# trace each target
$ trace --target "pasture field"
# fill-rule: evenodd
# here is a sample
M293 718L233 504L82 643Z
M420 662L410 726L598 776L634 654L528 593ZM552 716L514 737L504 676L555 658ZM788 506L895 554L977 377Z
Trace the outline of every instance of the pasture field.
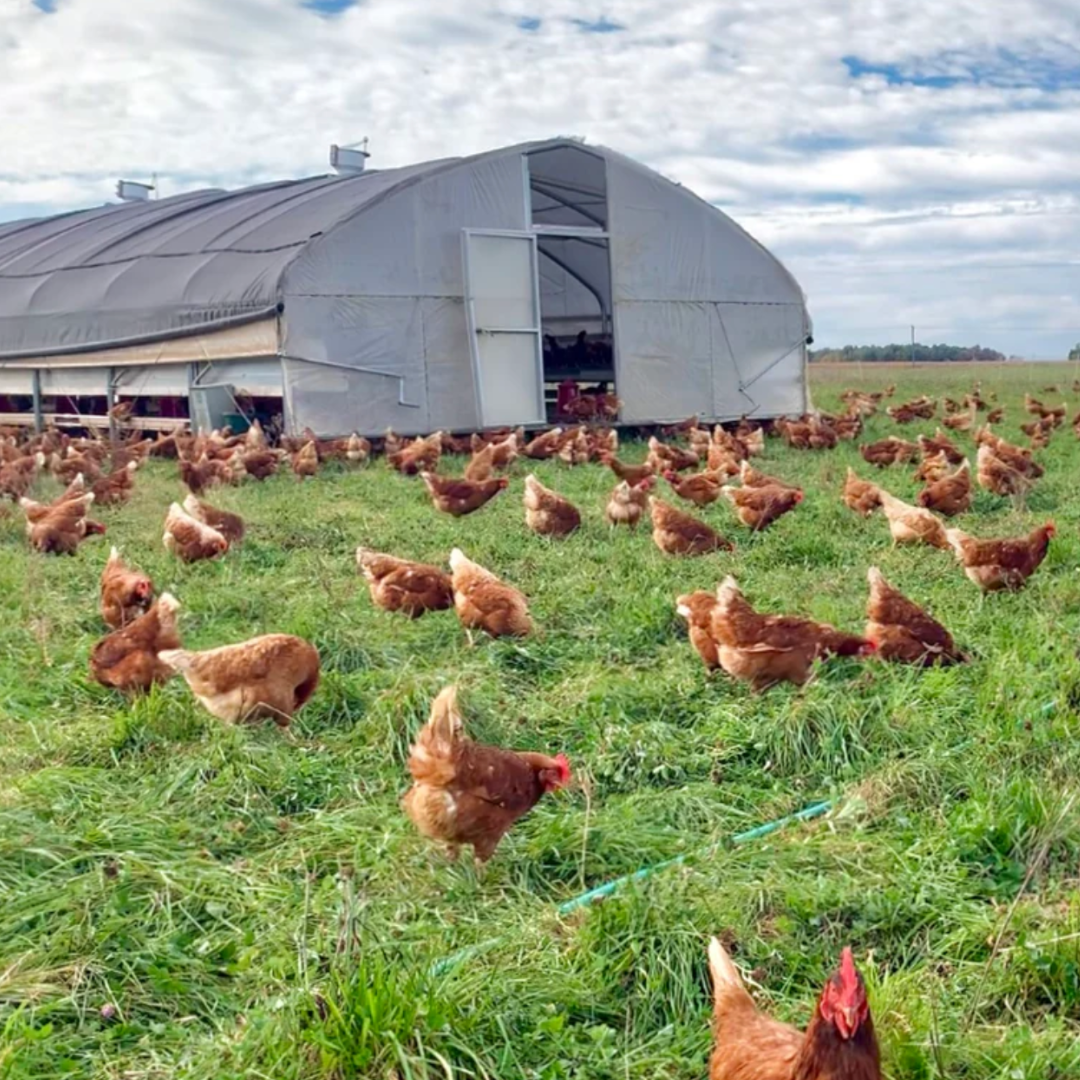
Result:
M161 519L182 491L173 462L153 462L139 473L130 505L97 513L110 529L69 560L29 552L17 510L0 523L0 1077L224 1080L471 1077L597 1080L704 1078L710 1041L705 945L722 932L770 1010L803 1025L844 943L856 950L891 1080L1063 1080L1080 1072L1080 445L1069 426L1038 456L1048 469L1023 512L981 491L960 526L982 536L1015 534L1051 517L1059 528L1047 560L1022 593L983 597L946 552L892 548L883 518L857 519L838 499L847 465L909 500L917 490L909 469L871 470L849 442L828 453L795 452L770 439L761 468L805 486L806 501L763 535L749 536L725 501L702 512L738 544L736 553L676 560L655 549L647 531L609 533L601 512L613 479L607 469L518 462L509 492L460 521L435 513L422 486L377 463L354 472L332 466L302 486L290 474L207 496L247 518L248 541L220 562L181 566L161 548ZM184 645L201 649L277 630L311 639L323 657L323 685L291 729L226 727L200 710L181 679L131 704L88 680L87 654L101 633L96 583L110 544L180 599ZM751 602L765 611L802 613L859 631L871 564L944 623L972 657L969 665L925 672L873 662L830 661L807 688L778 687L762 695L705 672L674 609L674 596L735 574ZM445 861L399 811L408 746L437 691L456 681L470 733L489 742L569 754L581 784L547 798L510 833L483 874ZM412 621L374 609L353 562L357 544L442 564L454 545L527 593L540 633L529 640L467 642L452 611ZM1072 365L849 367L814 372L815 403L829 410L844 386L961 396L978 377L1007 409L1003 433L1018 440L1023 392L1058 382L1073 415ZM525 531L521 478L535 464L538 476L584 509L584 528L561 543ZM602 882L680 854L686 862L563 917L555 906ZM733 849L723 838L826 797L837 801L830 815ZM864 442L899 430L883 413L869 420Z

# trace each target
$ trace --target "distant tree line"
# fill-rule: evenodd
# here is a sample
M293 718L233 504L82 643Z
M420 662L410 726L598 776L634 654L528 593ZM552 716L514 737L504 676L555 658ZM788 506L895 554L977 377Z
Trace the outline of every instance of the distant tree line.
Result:
M1068 355L1068 360L1073 361L1080 361L1080 343L1077 343L1070 351Z
M912 360L912 346L910 342L884 345L846 345L840 348L826 348L810 350L809 357L812 362L906 362ZM978 345L970 346L960 346L945 344L926 344L916 343L914 347L915 359L919 362L940 362L1002 361L1007 358L1001 352ZM1080 344L1074 351L1080 351Z

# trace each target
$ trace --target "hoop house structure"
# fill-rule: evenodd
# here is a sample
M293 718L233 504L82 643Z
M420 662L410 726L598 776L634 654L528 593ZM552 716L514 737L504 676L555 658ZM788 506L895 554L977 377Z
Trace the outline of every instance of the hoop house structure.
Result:
M417 165L111 205L50 218L0 225L0 399L7 411L64 412L63 402L111 404L127 397L149 413L153 401L199 399L208 424L235 399L251 399L282 412L289 431L310 427L322 435L381 432L390 426L404 433L546 423L559 382L606 383L622 401L621 422L636 424L671 422L695 413L709 421L803 413L808 406L805 369L810 325L801 288L778 260L721 211L640 164L603 147L557 139Z

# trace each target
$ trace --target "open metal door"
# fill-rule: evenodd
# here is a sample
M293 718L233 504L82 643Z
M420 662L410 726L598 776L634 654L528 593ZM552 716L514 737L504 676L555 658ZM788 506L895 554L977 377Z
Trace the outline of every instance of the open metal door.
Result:
M483 427L545 423L545 414L536 235L522 232L467 230L463 233L465 282L471 348L479 416Z

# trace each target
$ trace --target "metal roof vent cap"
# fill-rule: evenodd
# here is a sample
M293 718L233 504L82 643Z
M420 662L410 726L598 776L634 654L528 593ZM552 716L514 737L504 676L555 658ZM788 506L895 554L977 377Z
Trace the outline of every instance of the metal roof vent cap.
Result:
M349 146L340 146L333 143L330 148L330 164L336 174L342 177L359 175L365 171L366 161L370 156L366 148L369 141L365 138L360 143Z
M149 200L151 192L155 191L155 185L125 180L117 180L115 194L123 202L144 202Z

